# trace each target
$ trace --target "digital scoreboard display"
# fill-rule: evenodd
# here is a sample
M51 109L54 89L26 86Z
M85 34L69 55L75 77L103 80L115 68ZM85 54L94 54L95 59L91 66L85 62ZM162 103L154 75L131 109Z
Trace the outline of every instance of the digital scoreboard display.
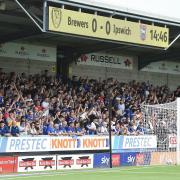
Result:
M168 47L169 41L169 29L165 27L161 27L152 25L144 24L137 22L133 22L125 20L116 19L111 17L107 17L91 14L80 12L53 7L49 6L48 30L57 32L70 34L75 35L90 37L113 41L130 43L157 47L164 48Z

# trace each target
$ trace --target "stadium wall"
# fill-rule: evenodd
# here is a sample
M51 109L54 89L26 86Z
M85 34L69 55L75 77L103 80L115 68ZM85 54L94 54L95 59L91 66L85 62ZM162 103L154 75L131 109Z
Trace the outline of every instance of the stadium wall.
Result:
M55 68L57 56L56 58L56 47L42 46L29 44L13 43L9 42L11 43L5 43L0 45L0 66L3 70L5 72L15 72L20 73L24 72L28 74L35 74L40 73L45 70L49 70L50 73L55 73Z
M2 57L4 58L0 58L0 66L3 70L3 72L12 72L21 73L25 72L27 74L36 74L41 73L45 70L48 70L50 74L55 74L55 69L56 63L52 62L42 61L37 61L24 59L20 59L6 58Z
M112 77L120 81L124 82L128 82L134 80L142 82L147 81L155 85L168 85L172 90L176 89L179 84L180 74L172 74L152 72L143 71L139 71L138 68L138 59L137 57L133 57L133 69L130 70L117 68L107 67L103 67L90 65L86 65L74 63L71 64L70 69L70 76L87 77L91 78L96 79L102 78L100 79L106 79Z

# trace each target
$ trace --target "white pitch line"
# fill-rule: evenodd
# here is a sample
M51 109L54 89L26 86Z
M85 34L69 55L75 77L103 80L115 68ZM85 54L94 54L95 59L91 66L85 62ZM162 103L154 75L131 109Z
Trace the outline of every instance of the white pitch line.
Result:
M7 175L1 176L0 179L8 180L19 179L23 179L31 177L35 177L35 178L39 177L40 178L49 176L47 177L50 177L60 175L67 175L80 174L85 173L83 174L90 173L98 173L96 172L102 173L119 172L124 173L122 172L129 171L128 173L133 174L141 174L145 173L154 174L159 174L176 175L180 175L180 173L173 173L166 172L168 173L160 172L130 172L134 170L147 168L147 169L151 168L160 167L166 167L168 166L144 166L142 167L136 167L126 168L121 167L121 169L119 168L111 169L107 170L109 169L86 169L86 172L85 170L69 171L53 172L53 175L51 170L51 172L44 173L46 172L31 174L25 174ZM170 166L168 167L173 167L174 166Z

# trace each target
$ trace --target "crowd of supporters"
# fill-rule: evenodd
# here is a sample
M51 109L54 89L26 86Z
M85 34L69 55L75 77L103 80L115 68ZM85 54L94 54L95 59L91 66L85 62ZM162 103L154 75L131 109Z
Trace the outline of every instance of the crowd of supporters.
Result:
M61 77L55 77L49 76L47 70L41 75L27 75L23 73L19 75L14 73L5 73L1 71L0 74L0 136L29 136L42 135L65 136L100 135L107 135L109 132L109 117L111 118L111 133L117 135L132 135L147 134L151 132L151 127L145 126L141 110L141 103L154 104L171 102L180 96L180 86L175 91L171 92L167 86L154 86L148 82L138 82L134 81L127 83L123 83L111 78L104 80L94 80L87 77L80 78L74 77L71 79L64 79ZM112 109L112 116L109 115L109 109Z

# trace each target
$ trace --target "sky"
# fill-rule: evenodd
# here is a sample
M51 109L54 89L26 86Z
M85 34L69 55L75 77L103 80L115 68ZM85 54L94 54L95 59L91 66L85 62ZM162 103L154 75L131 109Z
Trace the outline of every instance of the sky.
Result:
M100 4L104 3L110 7L122 7L125 11L129 11L129 9L135 9L133 10L143 11L152 14L159 15L165 17L169 17L175 19L180 22L180 0L72 0L75 1L80 1L85 3L89 2L93 4L97 2Z

